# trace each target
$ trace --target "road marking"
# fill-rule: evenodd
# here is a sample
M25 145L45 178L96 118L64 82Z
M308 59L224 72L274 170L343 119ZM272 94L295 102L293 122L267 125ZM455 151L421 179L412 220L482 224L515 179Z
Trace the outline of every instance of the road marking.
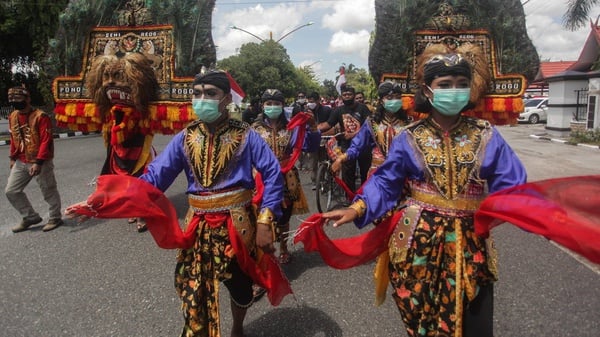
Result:
M592 271L599 275L600 275L600 265L596 264L593 263L588 260L580 255L575 253L572 251L566 248L551 240L549 240L551 243L571 256L576 260L582 264L587 267Z

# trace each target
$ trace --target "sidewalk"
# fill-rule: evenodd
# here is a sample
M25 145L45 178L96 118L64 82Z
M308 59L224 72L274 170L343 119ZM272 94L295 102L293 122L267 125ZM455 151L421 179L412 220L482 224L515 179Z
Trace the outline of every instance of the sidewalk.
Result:
M600 146L580 143L575 144L568 141L568 139L562 138L552 138L552 137L545 133L543 134L536 134L530 135L530 137L536 139L547 140L552 142L570 145L583 147L598 150L600 150Z

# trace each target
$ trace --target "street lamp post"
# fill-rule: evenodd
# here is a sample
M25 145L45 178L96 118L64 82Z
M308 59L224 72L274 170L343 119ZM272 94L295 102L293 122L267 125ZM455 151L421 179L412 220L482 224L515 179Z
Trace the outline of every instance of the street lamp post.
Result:
M308 22L308 23L301 25L293 29L289 32L280 37L276 42L278 43L283 39L296 31L300 29L314 24L313 22Z
M234 25L232 25L228 28L241 31L246 33L256 38L262 42L266 41L262 38L248 31Z
M318 60L314 62L313 62L310 64L304 67L310 68L314 65L321 62L323 60Z
M314 22L309 22L307 23L299 26L293 29L289 32L280 37L279 39L274 42L278 43L283 39L296 31L300 29L314 24ZM266 42L264 41L266 40L246 30L241 28L234 25L229 26L230 29L238 30L250 35L256 38L262 42ZM272 33L271 31L268 38L272 41L273 40Z

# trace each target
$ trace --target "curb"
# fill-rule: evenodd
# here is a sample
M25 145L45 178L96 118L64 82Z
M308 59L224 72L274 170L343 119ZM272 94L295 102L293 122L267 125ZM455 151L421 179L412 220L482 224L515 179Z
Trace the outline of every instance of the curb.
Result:
M567 142L569 141L562 139L557 139L542 135L530 135L530 138L545 140L551 141L552 142L570 145L574 145L587 148L598 150L600 150L600 146L596 145L584 144L579 143L577 144L572 144Z
M78 131L74 132L70 132L55 134L53 135L53 139L60 139L72 137L86 136L89 135L100 134L100 132L83 132ZM4 145L8 145L10 144L10 140L3 140L1 141L0 142L0 146Z

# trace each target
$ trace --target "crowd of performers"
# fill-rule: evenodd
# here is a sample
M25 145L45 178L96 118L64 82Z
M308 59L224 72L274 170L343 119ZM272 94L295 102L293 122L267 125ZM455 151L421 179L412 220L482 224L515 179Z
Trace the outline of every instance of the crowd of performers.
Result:
M377 259L378 299L382 299L390 285L408 336L493 336L493 285L496 280L496 257L488 230L504 218L498 214L513 214L516 223L522 211L517 206L507 209L512 193L528 185L524 166L496 129L487 121L460 115L472 106L473 67L466 56L456 52L425 49L419 58L417 109L428 114L423 120L411 121L402 108L402 91L397 84L385 82L378 87L380 105L375 113L366 117L356 111L339 111L338 119L351 135L333 166L336 171L365 152L372 154L369 177L356 193L349 207L310 216L293 237L295 242L302 242L306 251L317 250L327 264L335 268L349 268ZM252 125L230 118L226 107L232 100L229 77L222 71L208 71L194 78L192 106L197 119L175 135L163 151L146 166L143 174L105 175L99 177L96 191L85 201L68 207L67 214L72 217L131 218L143 217L158 247L178 250L175 274L175 286L181 301L185 321L181 336L221 336L218 293L221 282L230 293L233 322L231 336L243 336L243 325L246 312L256 299L254 285L264 289L271 304L277 305L293 290L279 264L289 262L288 239L290 214L308 211L295 163L302 151L313 151L319 144L322 126L311 113L297 113L289 122L282 113L284 98L278 89L266 89L261 99L262 113ZM189 208L182 230L173 206L163 194L183 170L186 177ZM329 221L336 227L352 221L360 229L375 224L358 237L340 241L328 239L321 227ZM485 203L488 194L499 195L495 203ZM597 248L587 258L599 260ZM274 254L279 240L279 256Z

